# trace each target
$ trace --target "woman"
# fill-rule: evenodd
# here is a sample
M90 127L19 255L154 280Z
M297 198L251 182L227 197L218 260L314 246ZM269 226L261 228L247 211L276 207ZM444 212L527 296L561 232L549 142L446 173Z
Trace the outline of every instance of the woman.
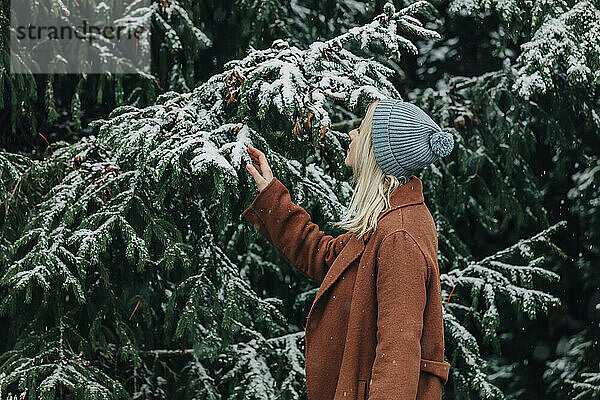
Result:
M359 128L348 132L351 140L345 163L354 171L352 182L355 188L346 216L338 225L348 230L337 238L323 233L303 208L293 203L288 190L272 173L264 153L254 147L248 146L249 155L258 165L247 164L247 168L260 192L242 215L301 273L321 284L308 315L305 330L305 363L308 400L340 400L441 399L443 385L447 382L450 364L444 361L444 339L441 292L437 259L437 235L435 223L424 201L421 180L411 173L450 153L454 140L417 106L397 100L385 99L371 103Z

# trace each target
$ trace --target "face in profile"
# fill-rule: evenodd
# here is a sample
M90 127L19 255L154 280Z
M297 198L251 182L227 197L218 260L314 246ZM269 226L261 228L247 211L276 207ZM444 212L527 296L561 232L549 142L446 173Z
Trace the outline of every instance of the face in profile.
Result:
M358 127L348 132L351 141L348 149L347 150L346 158L345 161L345 165L349 167L352 167L354 161L353 156L354 158L354 149L356 144L356 140L360 131L360 126L362 126L362 122L361 120L361 125Z
M372 123L373 115L376 107L379 102L378 100L374 100L369 106L359 126L348 132L351 141L347 152L345 161L345 165L352 168L355 162L354 158L355 150L357 144L357 140L361 131L364 131L364 123L368 124Z

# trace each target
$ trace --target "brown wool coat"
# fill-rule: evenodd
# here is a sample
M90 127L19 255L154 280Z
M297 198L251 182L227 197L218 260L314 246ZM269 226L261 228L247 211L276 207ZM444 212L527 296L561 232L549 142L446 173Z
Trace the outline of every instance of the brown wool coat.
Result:
M437 258L437 233L434 221L424 202L421 180L413 174L408 182L396 188L390 197L392 207L381 213L375 231L361 239L349 231L337 237L324 234L303 208L293 203L287 188L275 177L259 194L242 214L287 260L305 276L321 284L308 315L305 330L305 366L308 400L384 400L399 399L438 400L442 398L442 386L447 382L450 364L444 360L444 339L441 291Z

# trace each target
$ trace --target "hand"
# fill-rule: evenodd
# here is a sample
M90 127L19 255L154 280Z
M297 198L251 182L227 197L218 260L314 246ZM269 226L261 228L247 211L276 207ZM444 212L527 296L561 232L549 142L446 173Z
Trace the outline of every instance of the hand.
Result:
M261 151L257 149L252 146L248 146L247 150L252 160L259 163L258 167L256 164L247 163L246 168L251 175L254 179L260 192L270 183L273 178L273 175L270 167L267 161L265 154ZM257 166L261 171L257 170Z

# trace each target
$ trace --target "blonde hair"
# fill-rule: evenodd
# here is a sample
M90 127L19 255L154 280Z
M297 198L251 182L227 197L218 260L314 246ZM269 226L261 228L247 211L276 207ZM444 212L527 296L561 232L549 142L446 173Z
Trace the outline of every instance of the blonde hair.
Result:
M390 207L390 196L396 187L407 182L410 177L401 176L402 184L397 177L384 173L376 161L372 141L371 131L373 115L379 100L375 100L370 104L362 121L354 148L352 169L353 173L351 183L354 189L346 214L341 221L333 223L338 227L355 232L359 238L371 230L375 230L377 225L377 219L381 212Z

